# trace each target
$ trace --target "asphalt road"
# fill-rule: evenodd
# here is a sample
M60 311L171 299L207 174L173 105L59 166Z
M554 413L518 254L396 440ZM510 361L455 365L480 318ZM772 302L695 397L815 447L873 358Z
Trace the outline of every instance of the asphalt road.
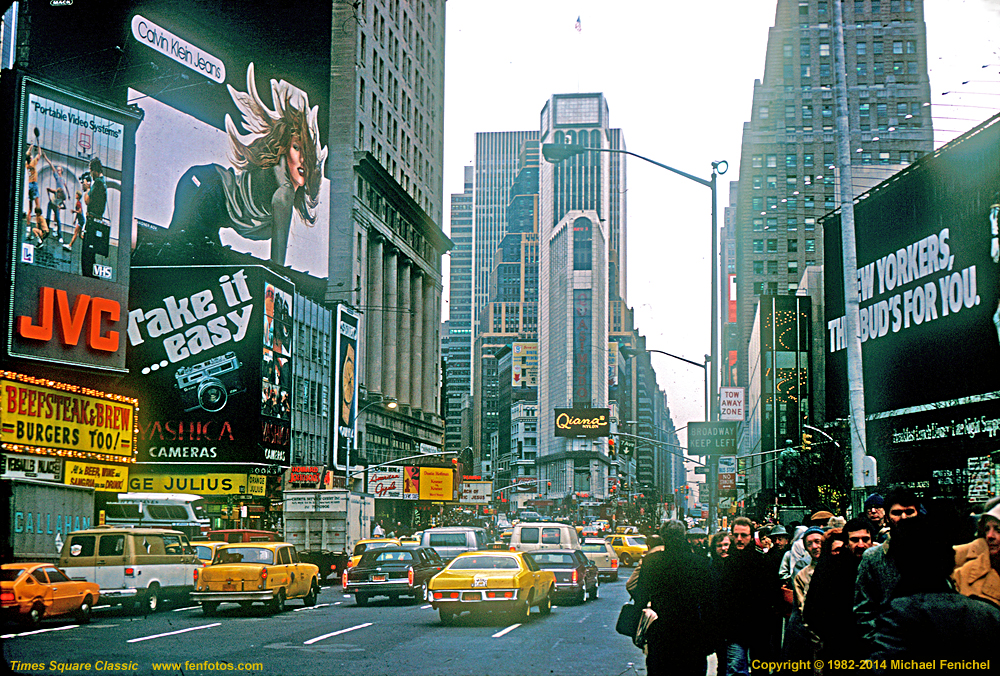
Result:
M246 612L234 604L223 604L216 615L207 618L194 604L166 606L157 614L145 616L131 615L118 608L96 608L91 624L82 626L69 621L48 620L34 633L12 625L4 626L3 655L8 665L19 673L183 674L190 676L225 673L278 675L509 676L605 676L645 675L643 654L613 629L621 606L627 599L623 578L600 585L600 598L578 605L556 605L551 615L542 617L535 608L524 624L511 624L507 617L461 615L452 626L443 626L430 604L374 598L362 609L337 586L323 588L317 606L305 609L299 601L289 601L285 611L271 617L259 605Z

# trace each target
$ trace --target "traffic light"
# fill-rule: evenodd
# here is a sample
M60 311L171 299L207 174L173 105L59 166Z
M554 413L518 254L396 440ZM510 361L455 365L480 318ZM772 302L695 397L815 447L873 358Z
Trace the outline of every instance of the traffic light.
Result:
M808 433L803 433L802 438L802 451L805 453L809 452L811 448L812 439L812 435Z
M616 457L616 452L615 441L613 437L609 437L608 442L608 455L609 459L614 460Z
M552 484L551 480L546 482L546 486L549 490L551 488Z

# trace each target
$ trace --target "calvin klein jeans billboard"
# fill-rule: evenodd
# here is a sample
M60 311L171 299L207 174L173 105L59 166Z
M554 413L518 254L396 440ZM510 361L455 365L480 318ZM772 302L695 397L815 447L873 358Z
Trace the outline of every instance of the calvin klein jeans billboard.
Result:
M934 468L966 466L966 458L996 451L1000 421L1000 368L1000 312L997 307L1000 288L1000 117L996 117L877 187L855 207L861 333L869 451L879 459L880 480L921 480ZM846 417L846 361L840 216L825 222L826 266L826 360L827 418Z
M138 446L140 462L179 464L247 464L290 465L290 441L293 284L262 267L216 266L134 267L128 327L130 383L144 403L139 414L140 433Z

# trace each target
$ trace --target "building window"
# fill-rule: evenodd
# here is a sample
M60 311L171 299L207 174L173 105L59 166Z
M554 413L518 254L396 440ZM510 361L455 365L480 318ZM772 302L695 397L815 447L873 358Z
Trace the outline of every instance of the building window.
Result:
M776 175L768 175L766 178L766 187L769 189L776 189L776 185L777 177Z
M763 231L764 225L764 219L758 217L752 219L752 225L754 231Z
M785 163L786 168L793 168L797 166L797 156L794 154L786 154Z
M767 294L772 295L777 295L777 282L767 282L766 286L766 290Z
M764 295L764 282L754 282L753 287L753 291L754 295Z
M761 168L763 165L763 155L752 155L752 167L757 168Z
M796 253L798 250L798 239L787 239L788 253Z
M755 212L759 212L763 207L763 201L762 197L756 196L752 198L752 210Z
M879 151L879 164L890 164L890 153L887 151Z
M766 198L767 202L767 209L775 209L777 206L777 196L769 196Z
M578 218L574 221L573 228L574 256L574 270L592 270L592 224L589 218Z
M753 253L764 253L764 239L753 239Z
M776 275L778 271L778 260L767 260L767 273L772 275Z
M778 239L767 239L767 249L768 253L776 253L778 250Z
M766 166L769 168L775 168L777 165L777 155L766 155Z
M805 239L805 252L815 252L815 239Z
M764 273L764 261L760 260L753 260L753 270L754 274L758 274L759 275Z
M766 224L765 229L771 231L775 231L777 228L777 217L768 217L766 220Z
M788 217L786 223L788 231L797 231L797 217Z
M769 106L761 106L759 109L759 119L764 120L769 118Z
M788 295L795 295L798 288L797 282L788 282L787 285Z
M820 43L819 48L819 53L820 57L831 57L830 43Z
M858 41L856 44L856 56L865 56L867 53L867 43Z
M762 185L762 177L759 175L754 175L752 178L753 189L757 190L761 189Z
M804 229L808 231L815 230L815 217L805 217L804 220Z
M793 261L788 261L787 266L787 271L789 275L798 275L798 261L792 260Z

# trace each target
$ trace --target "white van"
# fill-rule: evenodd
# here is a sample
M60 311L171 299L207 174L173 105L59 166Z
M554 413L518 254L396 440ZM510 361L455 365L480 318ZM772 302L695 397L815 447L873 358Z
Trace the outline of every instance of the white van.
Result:
M462 553L486 550L489 542L488 535L484 528L460 526L456 527L441 527L428 529L422 532L420 546L433 548L444 561L449 561Z
M573 525L554 522L522 522L515 525L512 534L509 547L510 551L531 551L539 549L581 549L578 533Z

